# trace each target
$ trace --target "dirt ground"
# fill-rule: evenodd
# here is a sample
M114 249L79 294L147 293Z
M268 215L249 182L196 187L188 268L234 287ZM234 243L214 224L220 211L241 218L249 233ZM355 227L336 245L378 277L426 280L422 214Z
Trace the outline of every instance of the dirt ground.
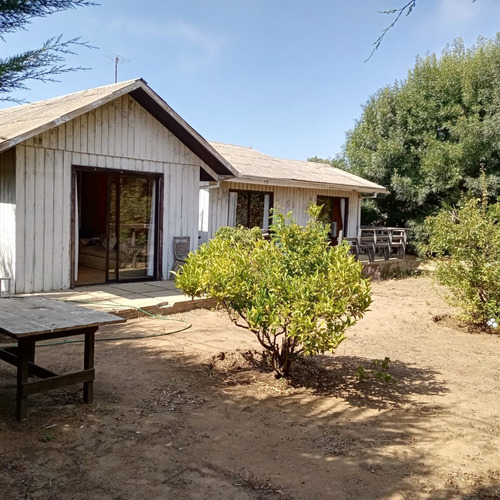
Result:
M334 356L321 356L300 366L290 384L259 368L259 346L251 333L233 326L221 312L197 310L164 320L140 319L100 330L99 339L171 332L189 325L171 319L181 319L192 324L188 330L163 336L99 342L96 346L97 373L94 405L81 404L82 390L77 386L30 397L28 419L20 424L14 419L15 381L13 368L0 363L0 499L107 499L265 499L397 499L500 498L500 334L472 333L454 319L455 311L446 304L427 276L374 283L372 310L348 332L348 338ZM80 365L82 344L70 344L38 348L37 361L57 370ZM386 367L373 360L391 359Z

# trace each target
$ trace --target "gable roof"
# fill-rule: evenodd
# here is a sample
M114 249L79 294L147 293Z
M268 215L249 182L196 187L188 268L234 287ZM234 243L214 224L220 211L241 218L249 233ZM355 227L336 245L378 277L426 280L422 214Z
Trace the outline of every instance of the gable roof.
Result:
M186 122L141 79L136 79L123 82L86 90L54 98L0 110L0 153L24 141L86 113L124 95L128 94L161 123L175 136L211 168L217 176L224 176L233 175L234 169L212 147L209 143ZM210 172L206 173L202 171L201 180L208 180L212 178Z
M239 146L216 142L210 144L236 169L236 180L245 180L273 185L290 184L302 187L309 187L310 184L338 189L370 193L388 193L387 189L377 184L345 171L323 163L282 159L269 156L252 148Z

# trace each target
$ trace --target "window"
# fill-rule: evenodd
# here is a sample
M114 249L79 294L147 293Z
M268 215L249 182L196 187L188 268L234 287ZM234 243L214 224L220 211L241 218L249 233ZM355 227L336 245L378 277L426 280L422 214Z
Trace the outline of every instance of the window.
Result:
M256 191L250 191L238 190L229 192L229 209L228 224L231 226L237 226L241 225L249 228L258 227L265 229L269 229L270 209L272 206L272 193Z
M342 230L344 236L346 236L348 213L348 198L338 197L332 197L317 195L317 205L323 206L318 219L330 227L329 238L333 240L339 236L339 232Z

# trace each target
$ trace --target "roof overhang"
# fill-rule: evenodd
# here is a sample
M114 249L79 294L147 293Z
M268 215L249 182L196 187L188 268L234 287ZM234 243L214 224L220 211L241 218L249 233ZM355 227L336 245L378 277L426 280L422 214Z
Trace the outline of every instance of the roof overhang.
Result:
M343 184L319 183L302 180L274 179L246 176L237 176L226 181L230 182L268 186L291 187L306 189L327 189L341 191L347 191L371 194L375 193L382 194L388 194L389 192L386 188L375 186L355 186Z
M222 178L235 175L236 171L212 146L162 99L144 83L144 84L128 93L134 99L156 119L161 123L176 137L208 166L208 168L202 167L200 178L201 181L219 180Z

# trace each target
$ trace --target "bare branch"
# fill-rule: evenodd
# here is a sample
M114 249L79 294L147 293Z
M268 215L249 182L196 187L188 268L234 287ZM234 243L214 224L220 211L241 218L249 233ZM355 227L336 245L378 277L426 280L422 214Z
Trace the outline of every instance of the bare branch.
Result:
M406 16L410 15L413 10L416 6L417 0L409 0L405 5L400 8L391 9L378 12L381 14L387 14L389 15L396 14L396 16L392 23L385 28L377 39L373 44L373 49L369 56L364 62L369 61L377 49L378 49L389 30L393 28L399 20L403 14ZM472 0L473 4L477 0Z

